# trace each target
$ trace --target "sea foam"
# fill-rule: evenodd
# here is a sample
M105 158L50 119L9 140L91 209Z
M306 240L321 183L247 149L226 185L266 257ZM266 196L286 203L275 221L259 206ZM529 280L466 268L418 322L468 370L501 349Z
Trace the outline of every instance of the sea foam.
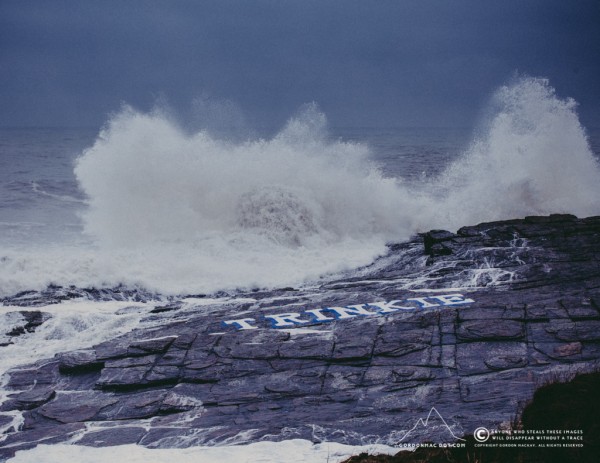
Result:
M590 148L586 134L578 119L575 100L558 98L546 79L522 78L511 85L501 87L492 98L489 118L480 135L475 138L462 157L455 161L435 182L442 199L439 207L435 208L436 224L452 228L484 221L518 218L528 215L544 215L552 213L570 213L582 217L600 214L600 170L598 162ZM433 183L429 190L436 191Z
M225 289L298 285L329 273L364 266L386 251L385 243L405 240L415 233L435 228L455 229L463 225L539 214L568 213L584 216L600 214L600 170L577 115L575 101L559 98L545 79L525 77L499 89L492 99L487 120L464 153L436 177L413 182L385 176L373 160L368 146L330 138L325 117L314 105L308 105L287 123L279 133L267 139L227 140L203 130L191 132L181 127L166 112L158 110L146 113L126 107L108 121L93 145L82 153L75 166L75 174L87 201L81 215L87 240L71 246L61 245L2 250L0 266L0 292L8 295L24 289L40 289L49 284L87 286L138 286L164 294L194 294Z
M328 140L325 117L310 105L271 140L260 139L237 143L216 139L206 132L187 134L159 110L146 115L127 107L108 123L93 147L84 152L75 169L77 179L89 199L89 207L84 216L86 231L108 247L135 247L147 244L180 242L197 243L214 233L228 238L238 233L261 236L288 247L307 246L315 239L330 243L347 238L359 239L377 234L389 235L405 228L404 235L411 232L401 219L397 207L410 205L406 197L398 195L395 180L384 178L369 160L367 148L363 145Z

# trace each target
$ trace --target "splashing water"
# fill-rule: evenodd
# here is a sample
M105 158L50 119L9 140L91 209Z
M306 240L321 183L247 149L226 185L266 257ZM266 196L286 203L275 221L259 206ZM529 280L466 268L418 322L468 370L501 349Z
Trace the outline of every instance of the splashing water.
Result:
M197 292L242 286L290 285L330 272L362 265L385 251L385 243L395 237L407 238L412 232L412 216L416 215L417 205L410 202L408 195L399 195L396 181L383 176L369 160L366 146L326 139L325 117L311 105L272 139L236 143L215 139L205 132L187 135L159 111L146 115L127 108L111 120L94 145L79 159L75 171L78 181L89 199L89 207L84 216L85 231L98 243L98 251L113 281L135 283L164 292Z
M558 97L545 79L524 78L500 89L493 98L490 122L465 152L436 179L411 183L385 176L371 160L367 146L328 138L325 117L313 104L305 108L274 137L237 142L220 139L205 131L189 134L159 110L144 114L127 107L111 119L94 144L78 158L75 174L88 202L82 217L88 244L3 252L0 267L1 293L11 294L24 289L40 289L50 284L86 286L141 286L164 294L209 292L239 287L296 285L329 272L352 269L368 263L386 251L385 243L403 241L416 232L437 228L455 229L464 225L536 214L571 213L581 216L600 214L600 169L577 117L575 101Z
M583 217L600 213L600 168L590 149L587 138L576 114L576 103L571 99L562 100L556 97L554 90L545 79L523 78L512 85L500 88L493 98L494 114L482 136L475 139L465 154L447 169L437 181L445 199L436 213L446 227L455 228L465 224L554 213L570 213Z
M230 237L238 233L270 236L287 244L306 245L315 237L329 243L348 238L359 239L377 234L390 235L403 229L397 210L406 199L396 194L395 180L384 178L369 161L366 147L356 144L328 141L325 134L325 118L312 106L292 121L272 140L256 140L237 144L215 139L205 132L187 136L161 113L141 114L128 108L111 121L94 146L81 157L74 172L89 200L90 207L85 216L86 230L107 246L128 246L181 241L196 243L212 233ZM406 227L404 235L410 234L410 227Z

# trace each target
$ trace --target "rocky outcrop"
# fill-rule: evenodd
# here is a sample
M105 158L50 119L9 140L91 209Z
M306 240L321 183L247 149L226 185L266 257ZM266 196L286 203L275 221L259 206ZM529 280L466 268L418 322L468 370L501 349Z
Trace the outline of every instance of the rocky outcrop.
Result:
M33 332L39 326L50 318L50 314L38 311L24 311L13 311L0 314L0 326L4 327L3 332L0 332L0 347L12 344L14 338L23 334Z
M13 392L1 406L0 412L22 412L23 427L8 433L0 451L4 458L43 439L44 443L67 441L96 446L136 443L150 447L174 447L267 439L306 438L314 441L329 440L354 444L376 442L392 444L437 439L452 441L480 426L491 428L507 425L539 386L557 378L568 379L577 372L597 371L600 361L600 219L558 215L484 224L460 229L457 233L431 231L407 243L391 245L389 253L367 268L312 286L231 294L231 298L195 306L178 300L158 303L146 318L157 323L87 349L59 354L55 358L13 370L6 387ZM30 300L39 301L41 296L29 294Z

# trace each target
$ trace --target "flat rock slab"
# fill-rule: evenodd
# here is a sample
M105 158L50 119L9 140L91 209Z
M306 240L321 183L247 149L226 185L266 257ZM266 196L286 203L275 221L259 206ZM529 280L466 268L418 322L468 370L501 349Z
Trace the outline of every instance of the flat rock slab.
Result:
M479 427L495 428L506 426L539 386L555 379L569 379L574 373L596 370L600 364L600 219L564 215L491 223L462 228L457 234L437 230L406 243L390 246L390 253L368 267L312 287L234 293L229 303L191 307L179 302L158 304L149 316L162 320L159 328L141 329L84 350L59 354L53 360L12 371L7 387L12 393L0 411L20 411L25 419L22 429L7 433L0 454L3 458L46 438L56 442L72 439L83 445L102 446L136 443L150 447L179 447L226 442L304 438L314 441L328 440L352 444L415 442L439 439L451 441ZM43 298L67 297L65 289L51 288L43 294L19 295L3 302L40 305ZM73 297L109 298L111 291L69 290Z

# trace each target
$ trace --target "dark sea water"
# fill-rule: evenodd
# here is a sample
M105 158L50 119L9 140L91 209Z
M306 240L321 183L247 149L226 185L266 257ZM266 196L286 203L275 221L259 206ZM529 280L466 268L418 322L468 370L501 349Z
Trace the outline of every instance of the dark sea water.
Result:
M92 144L97 134L97 129L51 128L0 128L0 233L3 245L18 243L27 244L53 240L60 236L67 238L72 237L81 231L81 222L77 214L84 206L84 197L79 188L73 172L74 161L84 149Z

